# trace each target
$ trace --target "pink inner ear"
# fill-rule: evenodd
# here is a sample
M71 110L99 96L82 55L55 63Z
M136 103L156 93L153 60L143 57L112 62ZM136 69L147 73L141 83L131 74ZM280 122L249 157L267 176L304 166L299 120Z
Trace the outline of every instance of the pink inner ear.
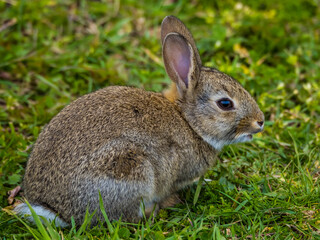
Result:
M189 83L188 76L190 65L190 57L191 56L186 57L181 54L180 54L176 61L174 61L174 67L179 76L184 82L187 88L188 86L188 81ZM190 55L190 53L188 54Z
M176 38L168 39L168 45L169 49L168 53L169 61L173 62L172 63L172 66L179 77L184 83L188 88L189 78L188 80L188 75L190 70L191 64L191 58L190 60L191 55L189 47L187 43L183 38L179 37L174 37Z

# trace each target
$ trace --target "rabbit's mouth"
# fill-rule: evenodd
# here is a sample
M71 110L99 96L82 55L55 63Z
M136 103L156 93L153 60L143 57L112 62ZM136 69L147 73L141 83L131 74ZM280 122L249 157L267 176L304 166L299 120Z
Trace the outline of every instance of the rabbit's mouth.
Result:
M241 138L240 142L244 142L251 141L253 138L253 134L245 134L241 136Z
M234 139L231 143L235 143L246 142L251 141L253 138L253 134L250 134L245 133L241 134Z

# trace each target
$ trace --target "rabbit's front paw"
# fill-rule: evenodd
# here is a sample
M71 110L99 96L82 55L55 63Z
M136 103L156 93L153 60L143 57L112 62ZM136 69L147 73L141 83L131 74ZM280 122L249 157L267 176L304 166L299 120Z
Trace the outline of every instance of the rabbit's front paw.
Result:
M172 207L177 204L182 202L179 197L177 193L175 193L171 195L167 198L163 200L159 203L159 205L161 209L164 208Z

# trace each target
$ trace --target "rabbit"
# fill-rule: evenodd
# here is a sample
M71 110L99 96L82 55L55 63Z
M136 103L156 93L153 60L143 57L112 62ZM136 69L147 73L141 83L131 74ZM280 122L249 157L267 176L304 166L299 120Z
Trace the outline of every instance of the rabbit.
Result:
M168 99L162 94L131 87L119 86L110 86L80 97L67 106L46 125L40 134L29 157L23 182L24 195L37 214L42 216L62 227L69 226L72 215L77 226L82 223L87 209L91 213L97 210L92 220L92 226L104 218L99 208L99 191L101 195L107 216L111 221L121 219L128 222L138 222L146 215L156 214L159 208L175 204L176 192L191 184L216 163L216 156L224 146L233 143L250 141L255 133L262 132L264 125L264 115L251 95L233 78L216 69L203 66L196 46L191 33L179 19L173 16L166 16L161 24L161 36L163 60L167 74L174 84L168 94ZM27 204L23 203L15 207L15 212L20 215L31 214Z

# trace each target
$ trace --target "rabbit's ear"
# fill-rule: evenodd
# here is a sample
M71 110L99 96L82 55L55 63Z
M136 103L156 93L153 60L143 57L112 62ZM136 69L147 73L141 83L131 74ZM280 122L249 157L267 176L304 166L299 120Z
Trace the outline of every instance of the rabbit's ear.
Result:
M198 63L195 54L196 54L190 43L181 35L177 33L168 33L164 40L163 47L163 58L165 66L167 73L171 80L177 84L178 90L181 98L188 89L192 89L199 77L201 67Z
M164 42L164 41L167 35L171 33L177 33L183 36L192 47L194 52L195 57L197 61L197 63L200 67L202 65L199 53L198 52L196 45L191 33L183 23L183 22L174 16L166 16L162 22L161 27L161 42L163 46Z

